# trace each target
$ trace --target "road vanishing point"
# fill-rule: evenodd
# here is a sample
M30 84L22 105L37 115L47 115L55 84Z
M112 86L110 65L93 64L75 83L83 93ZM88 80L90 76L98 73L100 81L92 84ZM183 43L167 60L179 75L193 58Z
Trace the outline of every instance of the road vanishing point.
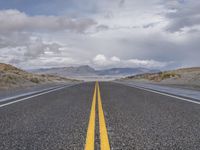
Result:
M18 97L5 101L0 101L0 150L200 150L200 103L194 100L187 98L181 98L181 97L130 86L113 82L87 82L73 85L58 87L29 95Z

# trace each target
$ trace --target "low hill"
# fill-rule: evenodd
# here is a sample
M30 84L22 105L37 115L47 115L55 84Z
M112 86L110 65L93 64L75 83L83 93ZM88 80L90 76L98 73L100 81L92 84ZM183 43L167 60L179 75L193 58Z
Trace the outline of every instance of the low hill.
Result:
M155 73L147 73L138 75L130 76L126 78L122 79L125 80L130 80L139 81L155 83L163 84L174 85L180 85L196 87L200 88L200 67L195 67L191 68L183 68L175 70L161 72Z
M65 78L52 75L42 74L41 75L30 73L20 69L8 64L0 63L0 88L3 89L9 88L12 87L20 87L31 86L39 84L53 83L60 82L72 81L72 80Z

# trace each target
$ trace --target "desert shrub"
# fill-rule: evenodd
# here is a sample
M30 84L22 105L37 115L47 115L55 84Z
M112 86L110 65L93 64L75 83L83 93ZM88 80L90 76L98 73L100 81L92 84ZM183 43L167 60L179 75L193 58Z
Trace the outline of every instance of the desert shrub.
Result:
M1 82L7 83L10 84L16 84L17 80L16 82L16 78L10 75L6 75L8 76L4 76L1 78Z
M164 72L161 74L161 78L162 80L165 79L176 77L176 74L173 72Z
M30 81L34 83L39 83L40 82L38 78L31 78Z
M46 77L46 75L45 74L41 74L41 77Z

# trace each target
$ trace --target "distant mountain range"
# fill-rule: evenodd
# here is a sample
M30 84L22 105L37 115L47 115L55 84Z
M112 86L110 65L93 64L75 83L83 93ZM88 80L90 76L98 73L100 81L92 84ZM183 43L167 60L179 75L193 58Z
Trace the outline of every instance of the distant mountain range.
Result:
M96 70L93 68L87 65L83 65L83 66L74 67L70 67L52 68L47 68L31 70L31 72L43 74L47 74L56 75L64 77L79 77L100 76L126 76L139 74L146 73L158 72L158 70L154 70L143 68L113 68L101 70Z

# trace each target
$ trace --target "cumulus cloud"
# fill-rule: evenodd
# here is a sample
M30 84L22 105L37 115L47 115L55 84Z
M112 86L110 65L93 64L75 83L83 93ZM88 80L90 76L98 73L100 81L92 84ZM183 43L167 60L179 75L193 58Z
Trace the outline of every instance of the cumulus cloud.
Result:
M124 60L126 59L121 59L115 56L113 56L109 58L108 58L102 54L100 54L96 55L93 59L93 65L94 63L95 67L99 68L110 67L132 67L132 68L136 67L153 68L160 68L165 67L171 63L172 62L161 62L153 60L146 60L134 59L130 59Z
M10 32L29 31L68 31L83 32L90 28L92 26L96 24L96 23L93 19L85 18L78 18L80 19L71 18L64 16L46 16L42 15L34 16L29 16L25 13L17 10L10 9L8 10L1 10L0 13L0 32Z
M129 59L131 60L126 60L125 63L126 64L132 65L131 64L135 67L139 67L152 68L161 68L166 66L170 64L169 63L156 61L154 60L145 60L133 59Z
M110 61L116 62L120 62L121 61L120 58L119 58L115 56L114 56L110 58L112 60Z
M93 60L94 63L98 65L106 65L107 61L107 59L104 55L100 54L99 54L95 56Z

